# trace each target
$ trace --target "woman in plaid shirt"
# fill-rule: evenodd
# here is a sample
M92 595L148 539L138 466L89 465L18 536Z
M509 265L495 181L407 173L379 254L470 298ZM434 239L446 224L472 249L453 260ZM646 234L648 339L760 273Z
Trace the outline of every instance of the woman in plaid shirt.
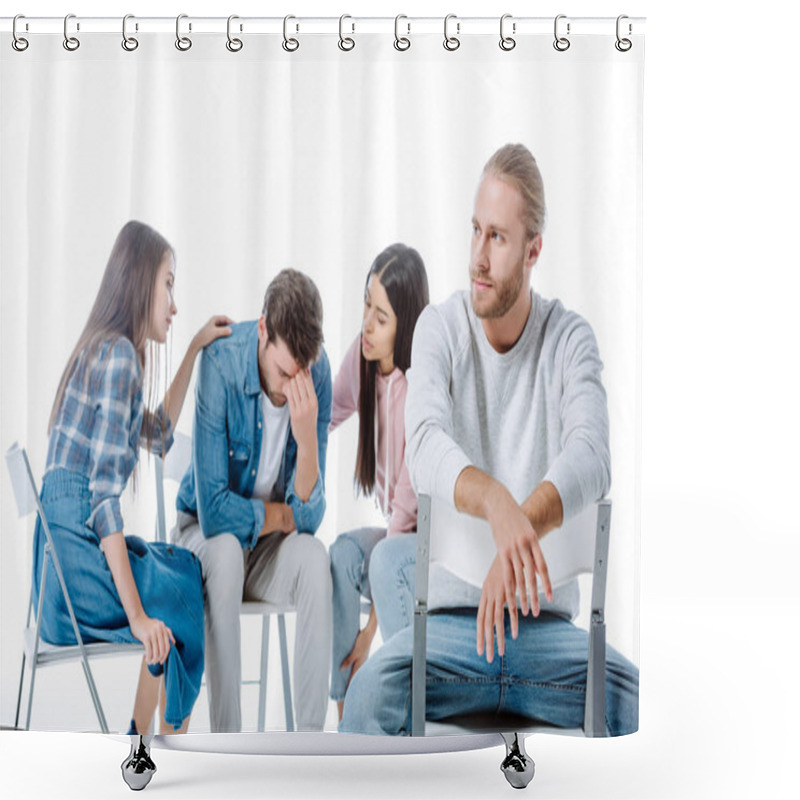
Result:
M230 335L229 318L214 316L194 337L162 403L152 412L158 343L164 343L176 309L173 298L175 271L173 250L166 240L149 226L132 220L122 228L114 245L93 307L60 381L50 419L48 457L42 489L42 502L84 641L141 642L146 649L134 713L134 728L147 733L150 722L144 709L152 709L163 673L161 732L185 731L200 685L203 668L203 596L200 563L185 549L124 535L119 499L136 465L140 443L158 455L168 451L189 383L195 358L202 348L219 337ZM75 644L74 631L55 574L47 579L42 616L42 634L52 644ZM34 541L34 596L37 603L44 557L45 534L37 523ZM149 398L145 408L143 370L149 364Z

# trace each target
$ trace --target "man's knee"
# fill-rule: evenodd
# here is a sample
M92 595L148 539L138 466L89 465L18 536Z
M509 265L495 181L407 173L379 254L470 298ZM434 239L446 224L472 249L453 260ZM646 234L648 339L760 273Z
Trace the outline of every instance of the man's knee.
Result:
M241 604L244 575L243 555L240 541L231 534L221 534L205 540L200 556L203 569L203 574L206 596L210 604L222 603Z
M307 534L297 534L297 538L293 544L293 553L297 563L298 587L312 590L330 598L332 591L332 584L329 555L323 543L315 537Z

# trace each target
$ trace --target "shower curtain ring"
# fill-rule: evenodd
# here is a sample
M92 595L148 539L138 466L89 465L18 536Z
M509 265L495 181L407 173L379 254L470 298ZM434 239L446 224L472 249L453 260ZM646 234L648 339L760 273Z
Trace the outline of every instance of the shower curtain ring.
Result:
M17 30L17 23L19 19L25 19L24 15L18 14L13 18L12 31L13 38L12 42L12 46L17 52L22 52L28 48L29 44L27 39L18 35Z
M353 38L343 36L343 23L345 19L352 19L351 15L345 14L339 18L339 40L338 45L341 50L346 52L352 50L355 46L355 42ZM351 22L353 34L355 31L355 24Z
M297 38L289 38L287 33L288 29L288 21L296 19L296 17L292 15L288 15L284 18L283 25L283 37L282 48L288 52L295 52L299 47L299 42ZM295 29L299 31L299 26Z
M513 50L516 45L515 39L509 36L505 36L504 30L505 20L513 18L511 14L503 14L500 20L500 39L499 46L502 50L507 51ZM512 32L516 33L516 27L515 23L512 23Z
M559 20L568 18L564 14L560 14L555 17L554 26L554 35L555 39L553 44L554 48L560 52L568 50L571 44L570 40L564 36L559 36ZM566 28L566 34L569 35L570 31L570 23L567 21Z
M240 18L236 15L232 15L228 17L227 24L227 37L226 48L231 52L237 52L241 50L243 46L242 40L231 36L231 25L232 21Z
M128 14L123 17L122 28L122 40L121 44L122 48L129 52L131 52L137 49L139 45L138 39L127 35L127 21L134 18L133 14Z
M64 21L64 37L63 46L67 51L76 51L80 45L80 41L75 37L69 35L68 30L68 23L70 19L77 18L75 14L70 13L65 16ZM77 26L77 30L79 30L79 26Z
M399 21L402 19L407 19L407 15L401 14L396 17L394 29L395 36L394 47L399 51L404 51L409 49L411 45L411 40L407 37L399 37ZM410 35L410 23L407 23L408 32Z
M448 14L444 20L444 38L443 47L449 51L456 51L460 46L460 40L455 36L450 36L448 31L449 21L452 19L457 19L456 14ZM456 34L460 33L460 23L456 22Z
M628 15L620 15L616 21L616 37L615 48L621 52L626 52L630 50L632 46L631 40L627 38L621 38L620 34L621 24L621 20L628 19ZM628 25L628 33L632 34L632 27L630 23Z
M181 35L180 26L181 20L188 18L188 14L179 14L176 19L176 40L175 45L178 50L183 51L189 50L192 46L192 41L189 37ZM188 28L191 32L191 23Z

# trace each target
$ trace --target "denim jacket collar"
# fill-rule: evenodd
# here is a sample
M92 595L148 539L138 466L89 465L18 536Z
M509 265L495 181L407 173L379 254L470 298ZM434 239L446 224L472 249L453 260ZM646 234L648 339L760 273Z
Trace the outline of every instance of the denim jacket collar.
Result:
M258 358L258 347L259 343L258 334L258 326L256 322L249 333L245 350L246 355L245 392L249 395L258 395L262 390L260 378Z

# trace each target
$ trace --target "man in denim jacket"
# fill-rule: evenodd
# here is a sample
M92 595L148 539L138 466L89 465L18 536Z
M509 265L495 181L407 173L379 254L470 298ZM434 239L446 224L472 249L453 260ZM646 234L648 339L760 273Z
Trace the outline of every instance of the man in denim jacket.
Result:
M212 733L241 731L241 702L240 605L243 599L293 606L298 610L294 658L295 705L299 730L322 730L326 713L331 639L331 581L327 550L314 536L325 512L324 474L332 394L330 365L322 344L322 302L312 279L295 270L283 270L269 283L260 319L234 325L231 337L218 340L202 352L196 387L192 463L181 483L177 501L178 523L172 539L197 554L202 563L205 594L206 668Z

